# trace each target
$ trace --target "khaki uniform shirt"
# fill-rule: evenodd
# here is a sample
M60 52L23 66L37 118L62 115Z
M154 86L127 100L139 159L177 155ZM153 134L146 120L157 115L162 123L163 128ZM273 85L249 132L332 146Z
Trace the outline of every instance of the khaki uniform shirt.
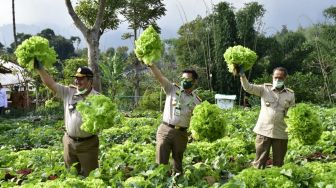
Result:
M295 104L295 99L294 92L290 89L285 87L281 92L273 88L272 84L255 85L249 83L244 75L241 79L242 85L245 91L251 94L261 97L261 109L257 123L254 129L254 132L261 135L272 138L281 139L288 139L287 126L284 120L284 116L285 117L289 108Z
M76 106L78 102L84 99L82 95L76 95L77 89L74 87L62 86L64 85L57 84L56 92L56 96L60 98L64 101L64 118L66 131L69 136L76 137L82 137L82 138L91 136L92 134L86 132L80 129L80 127L82 124L82 118L80 114L76 109ZM89 95L93 94L94 95L99 93L93 89L92 89Z
M177 126L184 127L189 127L190 121L194 107L201 102L199 98L193 92L189 94L179 89L181 88L165 79L163 86L166 96L165 105L163 115L163 121L170 124ZM180 109L178 109L178 103L180 103Z

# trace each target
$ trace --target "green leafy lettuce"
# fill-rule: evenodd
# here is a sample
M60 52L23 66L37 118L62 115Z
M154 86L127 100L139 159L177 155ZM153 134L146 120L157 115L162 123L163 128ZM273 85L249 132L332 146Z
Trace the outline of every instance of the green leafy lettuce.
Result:
M213 141L223 137L225 133L226 123L222 110L215 104L210 104L210 103L206 101L195 107L192 118L191 117L190 128L191 132L194 139L197 140Z
M242 66L244 70L245 71L246 71L252 68L253 64L256 62L257 58L257 54L253 51L248 48L239 45L231 47L230 47L226 50L224 54L224 58L227 63L227 64L229 71L229 72L234 73L236 67Z
M140 61L142 61L147 65L151 65L153 61L158 61L160 58L163 50L163 46L159 35L152 26L149 26L141 35L135 42L135 53L137 57Z
M80 113L82 117L83 123L81 126L81 129L87 132L95 134L96 133L103 129L109 128L113 126L114 125L119 114L115 103L113 103L111 99L103 95L89 95L85 100L78 103L77 108L77 109Z
M295 106L288 111L288 118L286 118L286 122L288 125L288 132L295 138L299 140L302 144L307 145L311 145L316 143L319 139L322 133L322 124L317 113L312 106L307 104L301 103Z
M49 41L46 39L42 37L38 36L33 36L23 41L21 45L19 45L15 52L15 54L17 57L18 63L29 70L33 70L33 60L35 56L44 66L44 67L48 68L52 67L52 64L56 61L57 55L54 49L49 46Z

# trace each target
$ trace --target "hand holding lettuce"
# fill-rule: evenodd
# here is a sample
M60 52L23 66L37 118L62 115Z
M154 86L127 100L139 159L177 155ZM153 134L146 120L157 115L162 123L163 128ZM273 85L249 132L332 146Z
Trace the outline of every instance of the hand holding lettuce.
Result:
M135 53L137 57L140 61L143 61L146 65L151 66L153 62L158 61L161 57L161 55L163 50L163 46L158 33L157 33L153 27L154 26L149 26L140 36L135 42Z
M21 45L19 45L15 52L19 64L24 67L31 71L34 70L34 59L38 59L36 60L41 63L44 67L48 68L52 67L53 63L56 61L57 55L54 49L49 46L49 41L46 39L42 37L38 36L33 36L23 41Z
M235 75L240 74L242 68L245 71L250 70L257 59L257 54L253 51L248 48L244 47L240 45L236 45L238 46L230 47L226 50L224 54L224 58L227 63L227 64L229 71Z

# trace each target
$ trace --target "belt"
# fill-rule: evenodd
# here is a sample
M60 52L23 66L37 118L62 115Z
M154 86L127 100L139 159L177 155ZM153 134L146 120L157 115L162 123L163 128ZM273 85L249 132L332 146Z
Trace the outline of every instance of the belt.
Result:
M182 127L174 125L168 123L163 121L162 123L165 125L166 125L174 129L176 129L181 131L185 131L189 128L185 127Z
M88 137L73 137L66 133L68 137L72 139L73 141L80 142L88 140L96 136L97 135L93 135Z

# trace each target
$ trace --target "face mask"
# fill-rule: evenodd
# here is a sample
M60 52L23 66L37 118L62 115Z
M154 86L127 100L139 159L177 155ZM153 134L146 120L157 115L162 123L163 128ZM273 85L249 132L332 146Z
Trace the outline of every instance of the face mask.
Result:
M182 88L184 89L188 89L192 88L193 84L192 81L188 81L182 80L181 83Z
M284 81L282 80L273 80L273 87L276 88L282 88L284 85Z
M77 89L77 93L75 94L80 95L86 94L85 93L89 90L85 89Z

